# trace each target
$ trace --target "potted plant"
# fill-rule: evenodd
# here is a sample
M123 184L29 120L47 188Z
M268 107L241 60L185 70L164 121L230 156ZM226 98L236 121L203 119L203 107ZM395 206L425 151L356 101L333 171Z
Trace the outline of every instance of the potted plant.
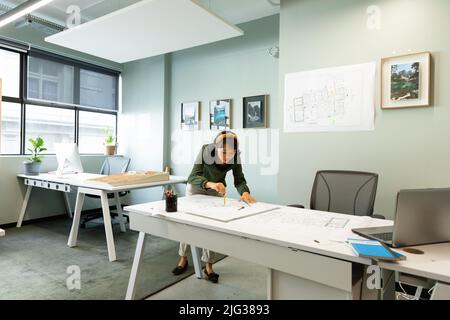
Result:
M105 147L105 155L111 156L116 154L116 145L115 140L113 135L113 131L110 127L102 129L106 135L104 143Z
M32 147L27 149L27 150L31 152L31 157L27 159L28 160L24 162L25 172L26 175L39 175L42 162L43 156L39 155L43 152L47 151L47 150L44 146L44 140L40 137L38 137L35 139L30 138L29 141Z

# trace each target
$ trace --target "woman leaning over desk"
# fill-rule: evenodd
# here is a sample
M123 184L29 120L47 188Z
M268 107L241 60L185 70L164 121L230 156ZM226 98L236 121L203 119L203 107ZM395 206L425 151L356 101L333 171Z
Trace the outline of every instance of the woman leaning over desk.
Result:
M255 199L251 195L245 178L242 169L238 146L238 139L237 135L230 131L222 131L215 139L213 143L203 146L196 160L193 168L188 180L186 191L186 196L198 194L208 195L222 197L226 195L226 184L225 179L228 172L232 170L234 178L234 184L240 195L240 199L249 203L254 203ZM213 271L211 255L209 250L203 249L201 260L207 264L204 271L208 279L214 283L218 282L219 275ZM180 243L179 252L180 258L177 267L172 271L175 275L179 275L186 271L188 265L187 254L188 244L184 243Z

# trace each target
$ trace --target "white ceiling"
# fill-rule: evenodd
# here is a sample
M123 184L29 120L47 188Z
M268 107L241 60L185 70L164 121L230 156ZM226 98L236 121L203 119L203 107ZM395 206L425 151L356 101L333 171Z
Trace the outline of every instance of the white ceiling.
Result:
M48 42L113 61L123 63L218 41L242 35L242 31L233 25L226 22L194 2L186 0L145 0L91 21L74 28L66 30L46 38Z
M66 10L71 5L76 5L80 7L83 22L89 21L138 2L141 0L56 0L35 12L34 14L58 24L65 25L65 21L67 16ZM268 0L194 0L232 24L238 24L279 13L279 6L271 5ZM0 2L9 6L14 7L28 0L0 0ZM270 0L274 3L279 2L279 0Z

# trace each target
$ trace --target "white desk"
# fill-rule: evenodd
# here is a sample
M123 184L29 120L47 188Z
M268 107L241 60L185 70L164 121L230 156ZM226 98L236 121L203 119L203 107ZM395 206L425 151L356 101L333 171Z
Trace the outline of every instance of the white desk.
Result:
M144 204L126 207L130 218L130 229L140 232L126 296L127 299L134 299L135 286L143 253L146 234L188 243L192 245L192 251L197 278L202 278L198 248L205 248L267 267L268 271L268 299L351 299L357 296L352 278L352 264L372 265L372 260L357 257L347 245L338 241L353 235L350 228L393 225L393 221L379 220L367 217L359 217L286 207L281 207L277 210L227 222L222 222L184 213L179 205L179 212L160 215L153 215L161 205L160 201ZM326 227L318 227L311 225L307 218L312 215L330 216L349 220L345 227L339 230ZM305 225L301 226L295 221L297 217L304 220Z
M170 180L164 181L115 187L100 182L86 181L89 179L100 177L103 175L83 173L81 174L75 174L65 175L64 178L59 178L53 174L41 174L37 176L18 175L19 178L23 178L27 189L21 211L18 220L17 227L21 227L32 189L36 187L51 190L63 192L66 196L73 188L78 188L72 226L68 242L69 247L76 247L79 226L81 213L86 194L95 195L100 197L101 201L108 251L109 261L116 261L116 256L108 199L108 194L114 193L122 233L125 232L125 225L123 221L123 215L119 192L132 190L165 186L187 182L187 178L178 176L170 176ZM66 204L68 212L70 212L70 206L66 197Z
M425 254L414 254L408 253L400 249L399 251L407 257L406 261L392 262L378 262L381 269L398 272L421 277L437 281L440 285L437 286L435 290L435 296L441 299L444 297L444 294L439 292L441 290L446 292L445 297L450 300L450 292L448 288L450 285L450 243L445 243L439 244L413 247L417 249Z

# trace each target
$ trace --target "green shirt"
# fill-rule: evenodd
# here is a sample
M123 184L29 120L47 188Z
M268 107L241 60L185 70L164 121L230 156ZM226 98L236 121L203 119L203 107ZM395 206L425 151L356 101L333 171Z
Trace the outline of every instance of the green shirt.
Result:
M199 189L206 190L205 185L207 182L222 183L226 186L225 178L228 171L233 170L234 185L241 196L244 192L250 192L242 170L242 167L239 155L237 154L234 159L233 163L222 165L214 163L213 159L215 158L215 148L214 144L211 144L203 146L196 160L190 175L188 179L188 183Z

